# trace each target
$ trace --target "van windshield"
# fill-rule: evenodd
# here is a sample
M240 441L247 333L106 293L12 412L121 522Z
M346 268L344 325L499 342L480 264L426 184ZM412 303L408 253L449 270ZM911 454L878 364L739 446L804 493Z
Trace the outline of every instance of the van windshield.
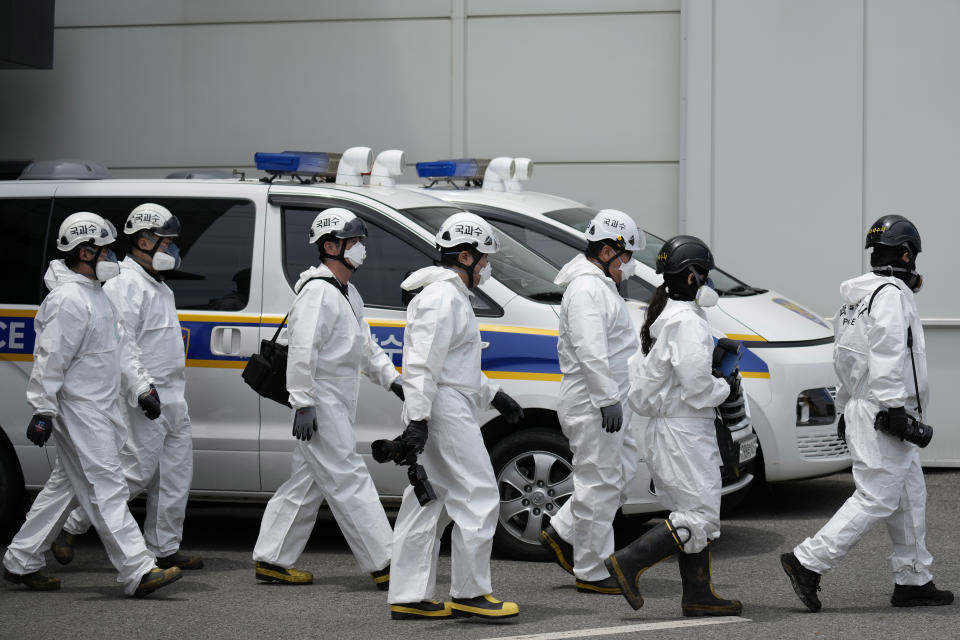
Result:
M562 298L562 289L553 282L559 270L532 251L501 231L497 234L501 247L497 253L491 255L489 260L492 267L493 277L517 294L540 302L559 303ZM400 211L435 235L444 219L463 210L456 207L419 207Z
M717 268L709 272L718 293L722 296L736 296L743 297L763 293L767 290L752 287L741 280ZM597 210L585 207L575 207L543 213L545 217L555 220L580 232L585 232L589 223L596 214ZM633 257L640 262L655 269L657 255L665 240L645 230L646 245L643 250L634 252Z

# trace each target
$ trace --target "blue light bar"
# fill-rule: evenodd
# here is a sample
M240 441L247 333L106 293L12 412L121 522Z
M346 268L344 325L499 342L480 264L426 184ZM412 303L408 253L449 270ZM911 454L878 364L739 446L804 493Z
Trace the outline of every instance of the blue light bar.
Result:
M255 165L258 170L270 173L278 173L295 172L299 166L300 162L300 158L295 154L283 153L271 153L257 152L255 155Z
M289 173L305 175L327 174L335 170L331 166L331 154L323 152L285 151L281 153L269 153L259 152L255 153L255 165L257 169L271 174Z
M470 158L458 159L428 162L417 162L416 166L418 177L423 178L482 178L482 171L485 167L485 162Z

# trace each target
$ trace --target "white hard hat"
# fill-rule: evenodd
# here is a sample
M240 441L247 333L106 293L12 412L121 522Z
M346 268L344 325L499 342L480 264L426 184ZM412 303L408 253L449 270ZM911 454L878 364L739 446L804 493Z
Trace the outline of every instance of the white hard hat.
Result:
M315 243L324 236L331 234L338 239L365 238L368 234L363 220L347 209L335 207L327 209L317 215L310 226L309 235L309 243Z
M129 215L124 226L124 233L130 235L144 230L149 231L160 237L178 237L181 227L179 219L164 206L153 203L144 203L133 209Z
M622 211L611 209L601 209L594 217L588 226L585 234L589 242L605 240L612 240L620 250L633 252L643 249L646 245L644 233L640 230L633 219Z
M85 243L90 243L96 246L105 246L114 242L117 236L115 227L109 221L94 213L85 211L74 213L67 217L60 226L58 236L57 247L60 251L67 252L71 251L78 246Z
M500 248L500 244L492 225L477 215L469 212L461 212L452 215L442 223L436 235L436 243L441 249L454 247L464 244L469 245L481 253L490 254L496 253Z

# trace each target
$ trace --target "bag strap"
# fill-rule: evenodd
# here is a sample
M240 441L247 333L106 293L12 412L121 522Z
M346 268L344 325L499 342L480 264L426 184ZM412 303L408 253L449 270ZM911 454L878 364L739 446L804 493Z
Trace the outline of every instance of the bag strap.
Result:
M272 343L276 343L281 332L289 316L289 311L284 317L270 341ZM318 276L307 280L300 289L302 291L305 286L311 281L320 279L325 280L329 280L328 278L320 277Z
M885 282L875 289L869 300L867 312L869 314L872 308L872 305L878 293L884 288L888 286L893 286L899 289L899 287L893 283Z

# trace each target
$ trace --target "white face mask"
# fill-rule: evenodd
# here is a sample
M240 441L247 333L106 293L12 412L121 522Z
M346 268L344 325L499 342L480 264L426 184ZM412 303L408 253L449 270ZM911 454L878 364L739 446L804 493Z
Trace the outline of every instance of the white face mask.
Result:
M361 242L357 242L352 246L344 251L344 257L351 265L355 269L361 266L365 258L366 254L365 246Z
M108 251L106 259L97 262L95 268L95 274L98 280L104 282L120 274L120 267L116 257L112 251Z
M479 277L478 286L488 282L492 275L492 266L488 263L479 271Z
M176 244L171 243L164 251L157 251L152 258L152 266L154 270L159 271L173 270L179 268L181 262L179 253L179 249Z
M719 296L715 289L707 285L702 285L697 291L695 299L696 304L702 308L714 307L718 302Z
M635 260L631 259L625 263L621 265L620 270L621 278L621 282L625 281L634 276L636 273L638 263Z

